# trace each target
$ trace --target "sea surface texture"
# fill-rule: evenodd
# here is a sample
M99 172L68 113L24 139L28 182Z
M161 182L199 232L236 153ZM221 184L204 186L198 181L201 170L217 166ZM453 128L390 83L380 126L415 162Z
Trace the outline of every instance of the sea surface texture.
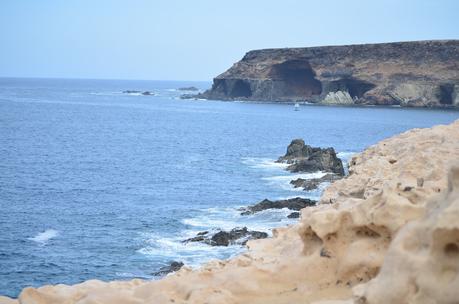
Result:
M345 107L303 105L295 112L293 105L191 100L180 100L179 95L190 92L176 90L181 87L195 86L204 91L211 84L206 82L29 79L0 79L0 294L16 297L23 287L59 283L74 284L88 279L121 280L136 278L155 279L154 272L175 259L195 268L210 259L227 258L244 251L242 246L212 247L204 244L180 242L202 231L242 227L270 233L272 228L295 223L296 219L288 219L289 210L269 210L243 217L238 208L255 203L265 198L276 199L300 196L318 199L321 189L309 192L291 188L289 181L297 177L313 177L314 174L290 174L273 161L285 153L287 146L293 138L302 138L311 146L334 147L345 162L353 154L385 138L412 128L445 124L459 118L459 111L399 108ZM137 92L121 93L126 90L149 91L155 95L143 95Z

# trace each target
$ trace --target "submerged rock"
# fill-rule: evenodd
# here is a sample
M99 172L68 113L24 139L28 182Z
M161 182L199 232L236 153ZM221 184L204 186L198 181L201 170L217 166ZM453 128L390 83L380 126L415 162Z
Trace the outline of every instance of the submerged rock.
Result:
M153 92L149 91L145 91L131 90L126 90L121 92L124 94L140 94L145 96L149 96L156 95Z
M335 174L329 173L319 178L307 179L299 178L295 180L290 181L290 185L291 184L296 188L302 188L306 191L309 191L314 190L318 188L320 184L327 182L331 183L342 178L342 176Z
M164 276L170 273L175 272L181 269L184 265L184 263L182 262L172 261L170 264L170 265L162 267L156 272L152 274L155 276Z
M310 173L320 171L330 172L342 176L344 175L344 168L341 160L336 155L334 148L325 148L313 147L306 145L303 139L294 139L288 146L286 154L278 159L277 162L290 164L286 169L292 172L301 172Z
M300 212L294 212L290 213L287 217L291 219L295 218L299 218L300 216Z
M230 231L225 231L221 230L211 236L207 231L198 233L197 236L183 241L184 243L193 242L202 242L209 245L214 246L227 246L236 244L239 245L245 245L248 240L254 239L258 239L267 238L268 234L264 232L254 231L249 231L246 226L242 228L235 228Z
M244 210L240 215L247 215L269 209L278 209L289 208L287 209L298 211L306 207L314 206L316 203L316 201L305 198L297 197L295 198L273 201L266 199L252 206L242 209Z
M189 86L191 87L183 87L177 89L180 91L198 91L199 89L193 86Z

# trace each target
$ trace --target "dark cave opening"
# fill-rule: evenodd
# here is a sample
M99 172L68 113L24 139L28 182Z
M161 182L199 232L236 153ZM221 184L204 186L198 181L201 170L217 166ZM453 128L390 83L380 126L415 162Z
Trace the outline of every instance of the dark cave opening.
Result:
M447 105L452 105L453 103L454 84L444 84L439 86L438 99L440 103L440 104Z
M372 83L353 78L345 78L334 81L331 81L328 86L328 92L335 92L339 91L348 92L352 98L360 98L368 91L374 88L376 86Z
M250 87L250 84L245 81L241 80L236 80L233 87L232 86L231 94L229 94L233 97L247 97L245 98L252 96L252 91Z
M320 95L322 91L322 85L320 81L315 78L316 75L307 60L289 60L282 63L274 65L271 69L270 76L273 80L283 81L285 85L286 94L296 96L309 97L313 95Z

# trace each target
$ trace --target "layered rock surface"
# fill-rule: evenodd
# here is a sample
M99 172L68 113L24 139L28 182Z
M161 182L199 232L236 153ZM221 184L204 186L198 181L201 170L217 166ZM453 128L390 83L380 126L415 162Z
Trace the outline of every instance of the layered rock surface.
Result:
M225 100L286 101L304 101L329 104L359 104L434 107L459 107L459 40L445 40L443 41L421 41L355 45L253 50L249 52L229 69L214 79L212 88L196 97L201 98Z
M103 282L94 280L71 286L61 285L23 289L18 301L25 304L57 303L278 303L456 303L459 298L459 212L459 169L450 170L459 160L459 121L447 126L438 126L431 129L415 129L381 142L354 157L350 163L350 175L334 183L326 189L319 205L302 209L299 224L275 230L273 238L248 242L249 252L229 260L210 262L195 271L185 267L159 281L134 280L125 282ZM18 303L14 300L0 298L0 303Z

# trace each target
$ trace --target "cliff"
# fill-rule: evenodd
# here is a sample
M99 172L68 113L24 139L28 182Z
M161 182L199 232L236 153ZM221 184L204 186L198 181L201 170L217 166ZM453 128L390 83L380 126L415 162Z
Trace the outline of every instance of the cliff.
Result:
M92 303L313 303L319 304L344 303L456 303L459 297L459 175L459 120L452 124L426 129L415 129L385 140L353 157L350 163L349 176L334 183L326 189L318 206L302 209L299 224L275 230L273 238L248 242L250 251L230 260L211 262L196 270L185 268L159 281L134 280L113 282L89 281L72 286L60 285L24 289L17 300L0 297L0 303L42 304L47 303L87 304Z
M248 52L242 59L225 72L214 79L212 89L196 96L200 98L223 100L286 101L304 101L327 104L358 104L433 107L459 107L459 40L446 40L444 41L422 41L373 44L256 50Z

